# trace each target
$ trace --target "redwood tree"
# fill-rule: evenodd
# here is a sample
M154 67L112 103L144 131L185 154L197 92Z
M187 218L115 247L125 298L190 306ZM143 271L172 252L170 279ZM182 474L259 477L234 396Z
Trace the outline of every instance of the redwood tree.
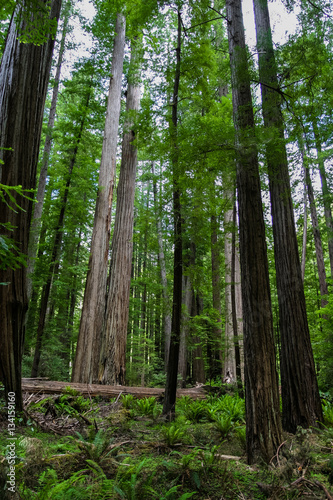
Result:
M250 464L259 459L270 460L281 442L281 424L279 406L278 381L276 368L275 353L266 243L257 152L255 141L254 120L241 4L241 0L227 0L226 6L232 87L234 122L236 137L237 167L237 185L239 212L240 258L242 282L244 349L244 375L245 381L247 458Z
M56 116L56 112L59 90L61 71L65 48L66 37L68 33L68 26L71 14L71 0L68 0L62 10L63 24L60 45L56 67L52 96L44 147L36 197L36 202L34 208L29 239L28 268L28 294L29 300L31 296L32 276L34 269L37 249L37 245L39 237L46 185L49 162L52 144L52 135Z
M320 134L320 130L318 126L316 118L313 118L312 122L312 126L315 140L315 145L317 152L317 159L320 176L321 180L324 209L328 246L330 264L331 280L333 277L333 221L331 205L332 205L332 198L327 179L327 176L325 168L325 164L322 155L322 148Z
M132 262L133 244L134 206L135 185L137 162L137 148L133 142L136 137L133 118L133 113L138 112L140 101L140 88L138 70L138 41L133 42L126 104L127 118L124 125L124 133L122 147L122 156L119 181L117 189L117 200L115 222L111 248L111 258L108 296L103 331L99 375L99 381L106 384L125 384L126 356L126 346L129 309L130 287Z
M38 27L41 17L41 12L25 13L19 26L16 25L16 20L25 9L25 5L18 4L12 17L0 68L0 183L9 186L21 186L26 190L35 188L37 164L44 107L51 65L55 31L61 8L61 0L52 0L51 4L43 0L42 5L49 8L49 16L43 20L55 28L53 34L39 40L38 44L20 42L20 33L24 35L25 42L29 39L27 19L29 19L31 28L35 22ZM0 304L1 331L0 344L0 369L6 392L16 392L16 408L19 412L22 408L21 377L21 365L25 331L25 317L28 305L26 268L22 266L15 269L6 267L4 262L1 267ZM1 202L0 223L5 234L14 240L20 252L27 255L33 200L12 193L19 208L12 207L10 203Z
M290 432L295 432L298 426L308 427L317 425L323 418L307 318L305 298L297 242L286 150L284 139L284 125L281 108L281 93L278 82L267 0L253 0L255 16L256 31L262 99L262 108L264 123L271 139L266 149L273 224L274 248L281 334L281 353L280 358L282 401L282 418L283 428Z
M109 259L111 212L116 166L117 144L120 109L121 86L123 67L125 40L125 17L118 13L116 25L116 33L113 51L107 113L105 122L104 137L99 177L98 195L96 205L92 239L90 251L89 267L85 289L80 327L75 360L71 381L85 383L98 382L98 367L101 343L100 344L105 308L106 284Z
M328 287L326 277L326 273L322 240L318 217L314 191L309 167L307 157L306 159L304 148L304 142L301 136L298 141L301 152L303 162L305 177L305 182L307 190L313 234L314 238L319 284L319 288L321 297L321 307L325 307L327 304Z
M177 45L176 50L176 66L173 93L172 110L172 118L170 126L172 142L171 160L173 172L173 207L174 229L174 279L173 290L172 321L170 347L168 360L167 377L163 410L163 415L168 415L172 418L175 411L175 407L177 384L180 336L181 332L182 300L182 270L183 266L182 257L182 232L181 209L178 164L177 130L178 118L178 109L181 55L181 14L178 9Z

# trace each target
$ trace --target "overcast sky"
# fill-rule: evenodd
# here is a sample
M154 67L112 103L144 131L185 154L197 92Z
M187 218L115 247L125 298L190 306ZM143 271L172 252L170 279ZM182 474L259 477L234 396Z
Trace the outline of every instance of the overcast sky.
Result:
M271 20L271 25L273 33L273 39L275 43L282 42L286 40L288 33L294 33L296 26L296 18L295 14L287 12L282 3L281 0L277 0L273 2L269 2L269 8ZM254 23L253 4L252 0L242 0L243 12L247 41L248 45L252 47L255 45L255 32ZM93 18L95 10L92 4L89 0L83 0L80 3L80 8L84 16L91 19Z
M269 2L269 7L271 26L273 34L273 41L276 43L280 43L286 41L289 35L295 32L297 22L295 13L288 13L280 0L272 2ZM243 15L246 32L247 44L252 48L255 44L255 29L254 25L253 0L242 0Z

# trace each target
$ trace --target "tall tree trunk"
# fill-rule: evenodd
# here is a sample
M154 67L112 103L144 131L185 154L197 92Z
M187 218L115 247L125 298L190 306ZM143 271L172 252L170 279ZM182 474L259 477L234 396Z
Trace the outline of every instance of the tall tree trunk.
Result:
M192 352L192 365L193 383L206 383L204 359L203 357L202 340L195 334L192 338L192 343L194 344L194 348ZM203 310L203 302L199 295L193 291L192 294L192 298L191 317L199 316Z
M178 372L181 377L181 387L184 388L186 387L188 354L187 349L188 340L190 325L190 319L192 300L193 292L191 280L189 276L183 276L182 287L182 298L183 302L182 313L181 328L179 348Z
M317 153L317 158L321 181L323 197L326 226L328 240L328 244L330 264L331 280L333 277L333 221L331 208L332 198L331 194L328 187L326 174L324 162L322 158L322 152L321 141L318 127L316 119L313 119L312 124L314 134L315 138L315 142Z
M328 286L327 286L325 265L324 260L324 256L320 231L315 200L311 177L308 164L304 154L304 144L300 140L300 146L302 154L305 172L305 178L306 184L309 203L312 227L314 238L316 257L318 274L319 282L319 287L321 298L321 307L325 307L327 304Z
M86 282L81 319L75 360L72 377L72 382L90 383L98 381L98 369L104 316L106 304L106 292L109 257L111 213L117 153L117 144L120 110L121 85L122 79L125 39L125 17L118 13L116 25L116 34L114 44L109 92L99 177L99 187L96 205L93 231L90 251L89 268Z
M233 209L233 221L232 244L231 267L231 293L232 315L232 319L234 339L235 359L236 373L235 371L237 386L242 396L243 394L243 390L241 366L242 362L241 357L240 338L241 322L237 319L241 317L242 306L241 302L240 277L239 259L237 254L236 237L237 220L236 219L236 203L234 200Z
M209 344L210 356L209 368L210 370L210 379L213 379L217 377L221 377L222 373L221 369L222 367L222 329L221 325L222 321L221 298L220 262L220 255L218 241L218 223L215 215L211 215L211 258L212 280L212 304L217 316L215 325L212 330L212 337Z
M281 108L281 95L279 91L267 0L253 0L254 7L258 55L259 59L259 73L261 84L262 102L264 125L273 138L266 149L272 211L275 263L280 319L281 343L281 358L282 424L286 431L295 432L298 426L306 427L317 426L323 418L310 337L306 312L306 307L297 242L286 151L284 137L284 126Z
M227 201L228 199L228 206L225 211L224 216L224 243L225 265L225 351L223 373L223 381L232 384L236 383L236 370L235 347L233 315L232 292L232 283L233 279L232 272L232 239L234 230L233 223L233 203L234 193L227 189L224 194Z
M142 234L140 230L139 236L139 240L136 244L136 250L137 256L135 269L136 273L134 277L136 281L137 285L135 286L134 293L134 306L133 329L134 339L136 339L139 346L141 337L140 326L140 320L142 304L141 293L141 288L138 284L140 277L141 279L142 257L141 251L142 239ZM141 202L143 202L143 197L144 193L142 188L141 197ZM136 221L136 217L134 217L134 222Z
M62 342L66 349L64 358L65 356L66 362L68 359L68 365L70 368L71 356L71 347L73 334L74 322L74 315L76 306L77 298L77 293L78 289L77 284L77 270L73 274L73 278L72 285L70 291L69 314L65 335ZM81 245L81 238L82 232L80 228L78 240L75 253L75 267L77 268L79 264L80 251Z
M240 252L244 332L244 357L247 432L247 456L249 464L261 459L269 462L282 440L276 359L269 281L267 253L257 153L255 142L254 120L243 21L240 0L227 0L226 6L232 87L234 120L236 136L237 168L237 183L239 214Z
M135 138L135 132L133 126L133 112L138 111L140 100L140 85L138 81L138 66L136 47L132 47L132 55L131 59L132 73L129 81L127 93L126 109L128 116L124 127L125 131L122 146L122 157L119 181L117 191L117 202L114 231L112 240L110 281L102 343L99 377L99 381L105 384L125 384L126 356L126 345L129 309L129 303L133 241L134 202L137 161L137 149L133 142Z
M144 386L145 381L146 361L146 347L147 343L146 338L147 338L146 329L148 323L147 312L147 278L146 274L147 268L147 261L148 239L148 222L149 221L145 220L145 227L143 237L143 250L142 273L143 279L141 283L142 287L141 313L140 322L141 342L142 348L143 360L141 372L141 386ZM146 214L148 214L149 202L149 187L148 189L146 200Z
M0 183L10 186L21 186L25 189L35 189L38 156L44 107L50 71L54 41L50 35L46 42L40 45L29 43L20 43L15 20L19 15L21 7L18 5L13 15L9 28L0 68L0 158L4 165L0 164ZM14 392L16 400L16 411L22 411L21 367L25 330L25 317L28 305L27 282L26 268L22 266L14 270L9 267L0 271L0 282L7 285L0 285L0 316L1 320L0 353L0 374L5 387L5 393ZM32 210L32 200L14 195L17 203L23 210L12 210L9 205L1 203L0 222L4 233L14 240L23 254L28 254L28 241ZM58 21L62 0L53 0L50 4L50 18ZM13 231L8 231L3 225L10 223ZM20 31L25 28L21 24Z
M52 137L56 114L56 109L58 97L61 70L69 21L71 12L71 2L69 0L64 7L64 15L62 31L55 76L53 86L53 90L50 110L49 114L47 130L44 147L41 168L36 197L36 202L34 206L33 216L29 238L28 265L27 271L28 279L28 297L30 300L32 283L31 277L33 273L34 269L37 246L39 235L44 199L46 185L48 166L52 143Z
M67 206L67 202L71 181L73 171L76 161L78 150L80 144L85 122L91 93L92 83L91 84L87 100L85 104L86 108L86 112L82 119L78 135L70 163L65 187L60 206L61 208L55 230L54 229L55 234L47 280L43 287L40 306L39 320L37 329L35 350L31 373L31 377L34 378L38 376L38 369L40 360L43 336L48 305L52 282L58 273L59 265L59 254L61 246L63 233L63 228L65 213Z
M163 360L164 356L164 348L163 350L164 338L162 324L163 315L161 312L163 307L163 303L162 290L157 290L155 297L155 305L154 312L155 310L154 331L155 353L159 360Z
M152 173L154 176L153 183L154 203L156 222L157 233L159 254L158 252L158 263L159 261L161 279L163 299L163 307L164 329L164 351L165 369L167 369L168 363L168 358L170 345L171 329L171 323L170 304L168 286L166 272L166 265L163 245L162 230L160 215L158 210L157 189L157 183L156 178L154 174L154 166L152 163Z
M305 275L306 257L307 234L307 219L308 215L307 200L307 187L306 182L307 168L305 164L304 157L304 146L301 146L301 150L303 170L304 180L303 209L303 215L304 219L303 224L303 229L302 248L301 269L301 273L303 284L304 282Z
M170 420L174 418L177 384L180 334L181 333L182 301L182 231L181 206L179 180L178 149L177 137L179 86L180 80L181 46L181 14L178 9L177 47L176 50L176 67L173 94L172 109L172 122L170 125L170 133L172 141L172 145L171 160L173 172L173 205L174 227L174 274L173 295L171 336L165 393L163 408L163 415L169 415Z

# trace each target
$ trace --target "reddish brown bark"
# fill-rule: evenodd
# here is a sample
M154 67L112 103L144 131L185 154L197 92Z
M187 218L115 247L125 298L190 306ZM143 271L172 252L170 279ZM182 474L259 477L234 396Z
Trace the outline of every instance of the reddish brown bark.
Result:
M274 248L279 309L281 344L280 365L281 371L282 421L284 429L290 432L296 432L298 426L306 427L317 426L323 419L306 311L306 307L297 242L286 150L284 138L284 126L281 108L281 101L270 24L267 0L254 0L254 5L261 88L264 125L272 138L266 150L270 191L273 226Z
M244 357L247 433L247 456L249 464L261 459L268 462L275 453L282 439L274 336L269 281L267 253L257 153L255 142L254 120L243 21L240 0L227 0L226 5L233 101L233 111L236 136L237 168L237 183L239 214L240 252L244 333Z
M89 262L89 268L87 276L75 361L72 376L73 382L84 382L89 383L98 381L98 369L101 346L101 339L106 302L106 288L109 257L111 213L116 165L118 131L120 110L121 84L122 79L125 39L125 17L119 14L116 23L116 34L113 53L107 113L105 123L104 137L99 177L99 188L96 206Z
M53 88L52 99L49 114L48 124L43 153L42 162L37 191L29 240L28 269L27 268L28 280L28 294L29 300L31 295L31 288L32 284L31 279L35 264L38 239L40 231L41 219L43 208L49 160L51 150L53 129L55 121L58 96L62 63L65 50L65 44L70 16L71 4L67 2L64 15L61 39L57 62Z
M54 40L50 39L39 46L28 43L20 43L15 23L15 18L19 11L19 5L13 16L9 29L0 69L0 158L4 163L0 167L0 183L10 186L20 185L25 189L35 189L38 156L44 107L50 71ZM9 284L0 286L0 316L1 320L0 355L0 369L6 392L16 392L16 410L22 410L21 375L21 366L25 329L25 316L28 304L26 267L21 267L15 270L9 269L1 269L0 282ZM10 223L13 227L13 231L6 232L17 244L21 252L27 254L33 201L14 195L17 203L21 208L14 211L5 203L1 203L0 224ZM58 20L61 6L61 0L52 0L50 7L50 18Z
M132 143L135 139L135 132L133 126L133 112L138 111L140 100L140 88L137 63L138 64L135 47L132 47L132 54L131 63L133 70L128 86L126 106L128 117L124 127L125 132L123 137L122 154L119 183L117 189L117 201L115 223L111 251L111 260L108 298L103 333L99 375L99 381L105 384L125 384L126 360L126 346L129 311L129 305L133 242L134 205L137 153L136 145Z

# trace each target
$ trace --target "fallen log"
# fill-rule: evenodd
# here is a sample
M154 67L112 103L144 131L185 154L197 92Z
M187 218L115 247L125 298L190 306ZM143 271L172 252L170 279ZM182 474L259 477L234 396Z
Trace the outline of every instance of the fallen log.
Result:
M67 386L77 391L83 395L86 395L92 397L98 396L105 397L116 397L122 394L131 394L138 398L151 397L160 398L162 399L164 395L164 388L136 387L124 386L118 385L114 386L94 384L86 384L57 381L43 380L24 378L22 381L22 391L30 393L40 393L51 394L62 393ZM177 397L185 396L186 395L194 399L202 399L206 397L206 391L202 386L185 389L177 389Z

